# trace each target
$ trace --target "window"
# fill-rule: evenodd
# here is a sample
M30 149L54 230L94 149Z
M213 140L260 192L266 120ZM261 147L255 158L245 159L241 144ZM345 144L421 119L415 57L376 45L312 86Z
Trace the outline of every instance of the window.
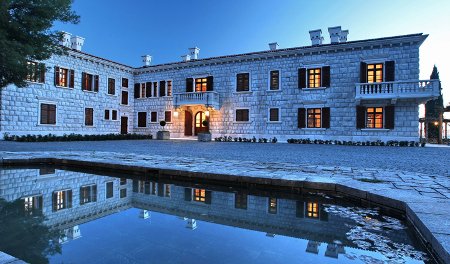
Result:
M93 126L94 124L93 116L94 110L93 108L85 108L85 126Z
M157 123L157 112L151 112L150 115L150 122L153 123Z
M167 123L171 123L172 121L172 112L170 111L165 111L165 120Z
M55 69L55 76L54 80L55 82L55 86L64 87L74 88L74 70L70 70L65 68L63 68L56 66Z
M156 195L157 193L157 184L156 182L152 182L151 191L151 195Z
M73 207L72 206L72 190L65 190L61 191L57 191L53 192L52 197L53 211L58 211L64 209Z
M128 91L122 91L121 94L122 95L121 98L121 104L124 105L128 105Z
M249 120L249 109L236 109L236 119L235 117L236 122L248 122Z
M112 110L112 120L116 120L114 121L118 120L118 116L117 112L118 114L117 110Z
M83 91L87 91L98 92L99 86L99 77L98 75L94 75L83 72L82 75L82 89Z
M280 121L279 114L279 108L270 108L269 111L269 122L276 122Z
M96 202L97 200L97 185L90 185L88 186L84 186L80 187L80 205L81 205L92 202Z
M235 196L235 208L240 209L247 209L248 199L248 195L244 193L236 193Z
M107 198L112 198L113 196L113 190L114 182L110 181L112 182L107 182L106 185L106 198L109 199Z
M383 128L383 107L368 107L366 111L367 115L366 116L366 127L369 128Z
M313 69L308 69L308 88L316 88L321 87L321 68L317 68Z
M120 178L120 185L126 185L127 183L127 179L125 178Z
M115 95L115 79L111 78L108 78L108 94L111 95Z
M105 120L109 120L110 118L110 110L106 109L105 111L104 118Z
M206 92L207 90L207 78L196 78L195 81L195 92Z
M249 73L239 73L241 74L237 74L237 78L236 89L237 92L248 91L250 90L249 81Z
M120 198L124 198L127 197L127 189L123 188L125 189L120 189Z
M268 212L272 214L276 214L277 212L277 198L271 198L273 197L269 198L268 208Z
M136 193L144 193L145 191L146 181L138 180L133 180L133 192Z
M206 190L204 189L194 189L194 198L193 200L198 202L202 202L205 203L206 201Z
M166 96L166 83L165 81L161 81L159 82L160 86L160 92L159 96L162 97Z
M45 83L45 73L46 67L45 69L45 65L46 64L29 61L27 63L27 75L25 80L27 81L41 83Z
M307 127L310 128L321 128L321 108L309 108L311 109L307 109Z
M172 185L168 184L163 185L165 186L165 197L171 197L171 186Z
M25 214L30 216L37 215L41 215L42 213L43 199L42 195L38 196L34 196L26 197L22 198L24 205L24 210Z
M140 94L140 98L145 98L146 96L146 87L145 83L142 83L141 86Z
M122 87L124 88L128 88L128 79L126 78L122 78Z
M306 216L309 218L319 218L319 206L317 202L307 202L307 209Z
M51 167L43 167L39 168L39 175L47 175L54 174L56 173L56 169Z
M40 106L40 124L44 124L55 125L56 123L56 106L57 105L53 104L42 103Z
M158 95L158 82L153 82L153 97L157 97Z
M172 96L172 81L167 81L167 96Z
M382 63L378 63L376 64L367 64L367 83L379 82L383 82L383 65Z
M147 126L146 122L147 124L147 113L145 112L138 112L138 127L145 127Z
M270 71L270 82L269 89L272 90L279 90L279 71L277 70L275 71Z

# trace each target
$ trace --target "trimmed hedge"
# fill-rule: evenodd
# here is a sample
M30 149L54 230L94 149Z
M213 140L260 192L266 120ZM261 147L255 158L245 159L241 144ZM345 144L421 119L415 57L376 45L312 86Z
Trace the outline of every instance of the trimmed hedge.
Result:
M214 138L215 141L218 142L240 142L259 143L277 143L278 141L276 137L272 138L260 138L256 139L256 137L249 138L237 137L225 136L223 137Z
M379 140L377 141L356 141L358 142L350 141L327 140L322 140L314 139L316 140L306 139L288 139L287 142L293 144L315 144L336 145L359 146L381 146L416 147L420 147L418 146L424 147L426 143L421 143L413 141L390 141L384 142Z
M4 140L8 141L27 142L38 142L61 141L95 141L118 140L129 140L148 139L152 139L152 135L130 134L109 134L93 135L69 134L65 134L62 136L58 136L53 134L43 135L29 135L31 134L21 136L11 135L5 133Z

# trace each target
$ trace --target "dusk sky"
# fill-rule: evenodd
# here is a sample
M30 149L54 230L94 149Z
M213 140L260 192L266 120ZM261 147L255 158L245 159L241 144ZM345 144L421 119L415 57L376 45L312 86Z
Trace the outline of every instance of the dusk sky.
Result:
M78 25L56 24L54 28L87 38L82 51L132 66L141 66L141 56L146 54L153 55L153 64L180 61L182 55L187 54L189 47L197 46L201 49L200 58L265 50L269 49L267 43L276 41L283 48L310 45L309 30L322 29L325 43L329 43L328 27L339 26L350 31L348 41L417 33L424 33L430 35L421 48L420 61L420 79L429 79L434 63L438 68L444 91L444 104L450 103L450 22L448 18L450 11L450 1L379 0L375 2L354 0L328 1L324 0L308 1L275 1L257 0L239 1L231 0L227 1L197 0L193 1L81 0L75 0L73 8L81 17L81 21Z

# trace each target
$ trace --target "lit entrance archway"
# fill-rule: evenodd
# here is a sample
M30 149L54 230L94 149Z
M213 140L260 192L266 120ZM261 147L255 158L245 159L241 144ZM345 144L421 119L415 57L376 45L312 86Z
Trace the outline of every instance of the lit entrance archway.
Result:
M207 132L209 131L209 128L206 126L204 126L203 121L205 121L205 120L209 122L209 118L204 112L200 111L195 116L194 123L195 121L194 135L198 135L198 133Z

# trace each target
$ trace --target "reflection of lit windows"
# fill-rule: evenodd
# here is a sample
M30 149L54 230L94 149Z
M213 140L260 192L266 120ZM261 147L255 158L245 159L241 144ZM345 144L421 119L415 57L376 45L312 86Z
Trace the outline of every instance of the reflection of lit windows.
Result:
M120 185L126 185L127 181L127 179L125 178L120 178Z
M152 182L151 194L154 195L158 194L157 193L157 183L156 182Z
M81 205L92 202L96 202L97 200L97 185L91 185L89 186L84 186L80 187L80 205Z
M268 211L268 212L272 214L276 214L277 212L277 198L269 198Z
M383 128L383 107L368 107L367 110L367 118L366 127L369 128Z
M165 197L170 197L171 195L171 186L169 184L165 184Z
M41 214L42 212L42 200L43 202L42 196L30 196L32 197L27 197L23 198L25 215L26 214L29 215Z
M377 64L367 64L367 81L368 83L379 82L383 82L383 64L381 63Z
M317 202L308 202L307 205L307 217L312 218L318 218L319 216L319 207Z
M107 182L106 185L106 198L109 199L107 198L112 198L113 196L113 184L115 184L111 181L112 182Z
M242 209L247 209L247 207L248 195L244 193L236 193L235 196L235 208Z
M53 207L53 211L56 211L72 207L72 190L65 190L63 191L59 191L53 192L52 197Z
M192 200L199 202L204 202L202 203L206 202L206 190L204 189L194 189L194 199Z

